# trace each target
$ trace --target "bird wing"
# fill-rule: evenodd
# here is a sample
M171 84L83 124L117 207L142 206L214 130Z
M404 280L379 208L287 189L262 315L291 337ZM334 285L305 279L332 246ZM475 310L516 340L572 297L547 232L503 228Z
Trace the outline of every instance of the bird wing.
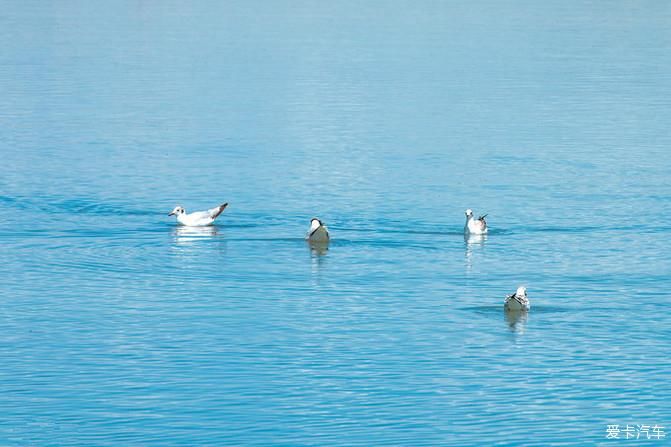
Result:
M310 231L306 237L308 240L312 240L313 236L318 237L324 239L316 239L319 241L326 241L330 238L327 227L323 225L321 225L314 229L315 230ZM317 234L320 230L321 230L321 233Z
M478 223L479 223L482 230L483 230L486 228L487 224L485 218L488 215L483 215L478 218Z
M225 203L219 206L208 210L207 212L209 217L213 218L211 219L216 219L224 210L228 205L228 203Z
M506 296L505 303L507 303L511 300L514 300L521 304L523 304L519 297L517 296L516 292L512 294Z
M201 226L208 225L213 221L209 215L206 211L201 211L188 214L178 214L178 221L182 224L186 226Z
M316 233L321 227L322 229L322 225L320 225L318 226L312 230L309 230L308 233L308 237L310 237Z
M209 211L200 211L196 212L190 213L187 215L194 220L198 220L211 217L210 216Z

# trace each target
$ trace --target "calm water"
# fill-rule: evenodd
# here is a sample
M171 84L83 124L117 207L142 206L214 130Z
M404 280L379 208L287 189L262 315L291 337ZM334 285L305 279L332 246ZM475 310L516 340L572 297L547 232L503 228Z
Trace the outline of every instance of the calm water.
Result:
M10 446L229 445L233 446L506 445L636 445L636 441L606 441L606 424L660 424L671 433L671 222L671 6L666 2L330 2L4 1L0 3L0 206L1 278L0 343L0 444ZM179 228L166 215L177 203L196 211L225 201L231 204L214 229L197 231ZM505 319L501 301L520 284L527 284L533 307L527 318ZM464 209L488 214L492 231L484 241L463 240ZM301 239L313 215L330 226L333 240L327 250L313 250Z

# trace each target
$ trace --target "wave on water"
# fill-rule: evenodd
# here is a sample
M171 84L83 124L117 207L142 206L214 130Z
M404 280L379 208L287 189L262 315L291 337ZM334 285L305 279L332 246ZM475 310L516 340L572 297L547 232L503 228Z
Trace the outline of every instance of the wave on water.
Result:
M480 314L491 314L504 312L503 299L501 299L501 304L492 305L470 306L457 308L457 310L469 311ZM537 305L533 305L529 313L564 313L584 310L584 307L578 307L574 308L557 306Z
M117 199L104 200L87 197L74 197L68 198L48 196L34 197L27 197L0 195L0 204L6 208L20 210L33 210L37 212L55 215L120 216L162 216L168 212L163 209L154 209L140 208ZM392 219L349 219L343 220L335 219L328 225L332 231L342 233L356 233L390 235L440 236L464 236L462 224L429 223L422 221L404 221ZM545 233L570 234L582 234L612 232L637 232L650 233L669 232L671 226L638 224L634 225L541 226L490 227L488 235L493 236ZM295 216L279 216L266 213L235 212L230 210L219 225L232 229L250 229L270 226L275 227L297 225Z
M519 227L509 230L503 230L508 234L539 233L565 233L569 234L592 233L617 232L665 232L671 230L671 226L643 225L602 225L598 226L569 226L565 227L561 226L523 227ZM496 234L495 231L490 230L490 234Z
M95 199L78 197L80 198L38 197L22 197L0 196L0 201L3 205L17 209L26 210L35 210L43 213L56 214L79 214L104 216L115 215L154 215L158 213L158 210L141 209L133 207L116 200L106 200L102 201Z

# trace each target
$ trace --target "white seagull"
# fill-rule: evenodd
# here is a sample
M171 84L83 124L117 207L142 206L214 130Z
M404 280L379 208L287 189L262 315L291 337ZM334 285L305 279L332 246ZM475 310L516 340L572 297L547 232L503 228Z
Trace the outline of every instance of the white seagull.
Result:
M311 225L306 236L306 239L311 242L328 242L330 238L329 233L327 228L320 219L316 218L311 218Z
M507 311L530 311L530 302L527 296L526 288L523 285L517 288L515 293L507 296L504 302L504 309Z
M175 215L179 223L186 226L196 227L212 225L214 221L224 210L228 206L228 202L206 211L200 211L187 214L184 208L180 206L176 206L168 215L169 216Z
M472 209L467 209L465 213L467 220L464 228L464 232L470 234L479 235L486 234L488 230L486 221L485 220L486 214L479 217L475 220Z

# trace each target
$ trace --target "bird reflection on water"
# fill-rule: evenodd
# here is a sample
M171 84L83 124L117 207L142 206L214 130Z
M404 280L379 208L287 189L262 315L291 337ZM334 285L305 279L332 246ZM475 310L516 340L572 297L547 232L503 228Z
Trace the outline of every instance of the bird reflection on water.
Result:
M317 285L320 283L321 274L321 270L325 261L325 256L328 251L329 242L314 242L308 241L307 244L310 250L311 270L313 275L313 279Z
M488 236L487 234L471 234L465 233L464 235L464 239L467 245L480 244L482 244L487 240Z
M473 258L474 250L478 250L483 249L487 240L487 234L472 234L464 233L465 250L465 254L467 271L470 272L473 266Z
M173 234L175 237L175 242L179 245L187 245L192 244L198 241L216 236L218 234L218 230L216 226L203 226L201 227L177 226Z
M311 254L315 257L318 257L326 255L328 251L329 247L329 243L328 241L324 242L315 242L309 241L308 244L309 245Z
M528 311L504 311L504 318L507 323L510 330L511 331L518 334L523 334L525 331L525 327L528 320Z

